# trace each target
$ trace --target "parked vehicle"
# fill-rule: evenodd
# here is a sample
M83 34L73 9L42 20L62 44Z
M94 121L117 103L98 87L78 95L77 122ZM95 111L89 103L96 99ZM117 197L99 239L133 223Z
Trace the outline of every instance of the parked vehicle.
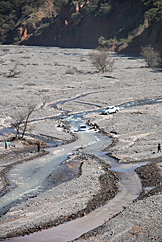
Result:
M119 111L119 107L113 106L108 106L108 107L103 110L102 109L102 114L110 114L115 113Z
M87 131L88 129L86 125L81 125L78 127L78 131Z

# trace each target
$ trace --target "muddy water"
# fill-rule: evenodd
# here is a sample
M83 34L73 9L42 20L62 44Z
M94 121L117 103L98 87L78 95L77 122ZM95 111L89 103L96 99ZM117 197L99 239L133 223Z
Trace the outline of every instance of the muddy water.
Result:
M20 241L27 242L27 241L38 242L36 241L43 242L45 241L50 242L64 242L68 241L73 240L79 237L83 234L101 225L110 218L114 215L123 210L123 206L129 205L132 201L132 195L133 193L135 198L141 190L141 184L138 177L134 171L129 174L125 173L121 176L121 180L119 184L120 188L120 191L117 196L106 204L106 205L97 209L88 215L84 217L80 218L53 228L32 234L28 236L11 239L10 241Z
M68 119L68 121L71 126L71 130L77 134L78 140L71 145L71 144L63 146L60 148L53 149L52 152L55 158L48 157L44 163L36 160L34 162L35 169L31 172L28 171L33 165L33 161L29 163L24 167L20 167L21 171L17 172L17 176L21 174L22 177L26 171L28 175L27 178L33 176L31 184L31 187L35 187L36 190L40 184L40 180L38 183L37 177L37 173L42 174L41 169L44 173L44 166L47 165L51 169L50 172L58 165L62 162L62 158L73 152L79 147L84 148L84 152L94 154L99 156L105 159L111 166L111 170L118 172L120 178L119 185L119 193L110 201L104 206L97 209L86 216L53 228L22 237L10 239L10 241L37 241L56 242L60 241L61 242L69 241L79 237L84 233L101 225L107 220L122 210L124 206L128 206L138 195L142 189L140 180L138 176L135 171L136 167L143 165L142 163L138 164L119 164L113 159L109 157L102 151L111 143L110 139L92 130L84 132L77 132L77 127L82 121L81 117L71 116ZM10 179L13 179L13 174L20 168L16 167L9 173ZM24 185L20 185L24 182L22 178L19 187L23 190ZM46 174L43 179L48 175Z
M11 204L13 204L31 195L32 196L42 191L42 184L44 181L63 161L67 159L68 155L72 154L77 149L86 145L89 145L95 142L96 143L99 139L98 134L94 132L89 131L89 132L77 132L78 139L72 144L74 145L69 144L58 147L51 149L50 155L33 160L17 165L10 170L7 174L7 178L12 186L12 190L0 198L0 208L1 214L8 210Z

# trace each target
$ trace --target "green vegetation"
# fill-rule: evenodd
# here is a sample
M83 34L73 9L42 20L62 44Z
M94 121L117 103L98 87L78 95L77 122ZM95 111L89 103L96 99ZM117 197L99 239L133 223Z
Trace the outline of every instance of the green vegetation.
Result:
M101 36L100 37L98 40L99 45L102 47L111 48L113 49L113 47L118 46L118 50L121 50L127 47L139 33L140 32L145 29L145 26L140 24L138 27L131 32L129 33L125 33L124 35L120 34L122 33L122 29L118 31L118 32L114 38L106 39L105 37ZM139 0L141 1L135 0L136 1L141 5L141 9L143 10L144 14L144 19L148 19L147 20L150 25L152 22L156 22L162 19L162 0Z
M12 32L17 32L17 28L23 25L24 22L28 23L27 24L28 30L33 30L34 28L34 24L37 25L38 20L39 22L37 11L38 13L39 7L41 7L47 1L45 0L0 0L0 43L5 43L10 38L10 34L14 33ZM53 3L53 15L58 15L63 6L65 6L70 1L66 0L51 0L51 3ZM17 35L15 35L15 39L12 41L17 41L19 40ZM37 14L33 15L32 19L30 19L31 14L32 14L35 13ZM41 24L42 26L46 23L42 22ZM50 18L49 21L50 23Z
M66 5L67 5L69 1L67 0L55 0L54 3L55 10L58 14L62 8Z
M37 23L39 20L37 15L38 10L47 0L0 0L0 43L8 43L20 40L20 37L18 37L18 28L22 26L25 22L29 32L31 32L35 29L34 24L37 28L41 26L45 26L44 24L48 22ZM73 13L71 20L72 24L78 24L82 18L91 14L97 17L106 17L110 10L111 10L112 0L92 0L88 1L84 0L49 0L53 5L53 12L52 16L56 17L65 6L69 4L69 6L78 4L78 6L85 5L78 14ZM47 17L49 22L53 21L52 17L51 18ZM31 14L33 14L36 13L35 15L33 15L31 21L30 18Z
M147 11L145 13L145 17L149 19L150 20L158 21L158 20L162 19L162 1L160 0L141 0L141 1L144 5L145 6L147 7Z
M1 43L5 42L6 39L8 35L11 31L14 31L17 26L25 19L36 9L43 4L45 0L4 0L0 0L0 41Z
M104 18L102 17L106 17L109 12L110 12L112 4L113 1L111 0L91 0L87 5L86 3L81 12L81 14L85 15L89 15L91 14L97 17L99 17L97 16ZM77 1L80 5L83 1Z
M51 4L52 8L50 11L52 12L51 15L44 16L43 20L38 18L38 11L41 6L43 11L45 5L44 5L47 0L0 0L0 43L13 43L14 41L18 41L21 39L18 35L18 29L25 24L28 30L28 33L32 33L36 28L40 28L48 25L47 23L54 21L54 19L60 12L66 6L78 5L80 11L76 13L72 13L71 17L69 21L72 25L76 25L80 23L82 19L91 15L97 18L107 18L109 14L113 12L116 7L123 1L119 0L48 0ZM133 0L142 6L141 7L143 10L144 18L146 18L150 21L159 21L162 17L162 0ZM109 40L109 42L117 41L125 45L129 43L131 39L130 36L133 33L128 33L128 37L122 37L122 42L117 37L113 39Z

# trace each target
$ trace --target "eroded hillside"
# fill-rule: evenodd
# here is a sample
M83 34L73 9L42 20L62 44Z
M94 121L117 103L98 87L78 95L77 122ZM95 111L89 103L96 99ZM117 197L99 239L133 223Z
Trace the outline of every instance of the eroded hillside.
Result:
M31 12L30 4L24 6L21 11L22 15L15 24L15 28L7 32L7 37L2 39L2 43L7 44L15 43L19 44L67 47L90 48L95 48L99 45L106 47L112 50L127 52L139 52L141 47L145 45L150 44L156 49L162 53L161 39L162 15L162 1L153 0L147 1L149 0L122 0L94 0L84 1L80 0L76 1L70 0L63 0L59 1L55 0L51 0L45 1L43 0L38 2ZM26 9L30 10L28 15ZM26 1L20 0L20 2L28 2ZM22 14L24 10L26 14Z

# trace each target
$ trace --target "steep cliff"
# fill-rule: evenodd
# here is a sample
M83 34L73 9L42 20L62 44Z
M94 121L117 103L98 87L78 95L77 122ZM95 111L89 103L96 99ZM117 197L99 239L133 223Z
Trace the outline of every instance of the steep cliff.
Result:
M98 40L100 36L104 36L107 40L115 37L113 36L118 36L118 38L126 38L129 32L133 31L139 27L139 25L143 25L144 21L144 17L141 9L139 4L134 2L133 0L128 1L119 1L113 8L106 16L96 16L95 13L87 14L86 15L82 14L84 7L79 10L71 7L71 5L67 5L60 13L58 17L46 28L41 30L22 42L23 44L32 45L36 45L68 47L93 48L98 47Z
M162 20L157 21L159 22L153 23L144 30L141 34L134 38L130 44L126 48L121 51L125 52L130 52L139 53L141 49L141 46L151 45L152 46L162 55Z
M18 44L30 36L32 33L35 34L35 32L44 27L47 27L54 17L55 19L59 13L61 7L62 7L63 3L55 0L1 0L0 1L0 44ZM65 1L66 4L66 0Z
M13 33L10 33L10 36L5 43L14 43L26 45L31 45L52 46L74 48L96 48L98 45L104 47L120 52L140 52L141 47L149 44L162 53L162 19L162 2L155 0L93 0L76 1L70 0L61 0L59 1L53 0L44 1L44 3L24 20L20 22L18 26Z

